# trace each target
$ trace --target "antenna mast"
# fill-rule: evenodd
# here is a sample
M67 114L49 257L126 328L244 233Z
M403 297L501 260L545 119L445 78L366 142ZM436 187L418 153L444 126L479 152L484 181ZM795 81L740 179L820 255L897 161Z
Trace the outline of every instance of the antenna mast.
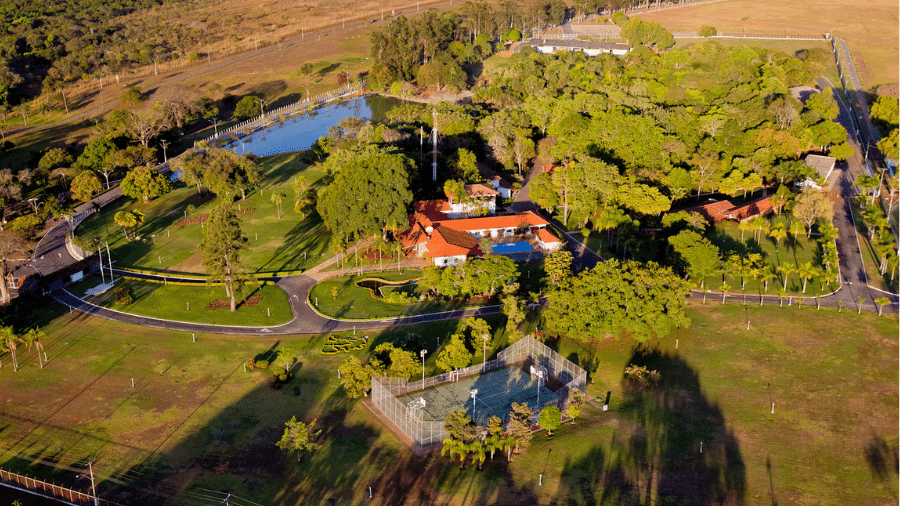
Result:
M436 182L437 174L437 147L438 137L437 120L437 116L436 107L433 110L432 146L433 150L432 171L433 181Z

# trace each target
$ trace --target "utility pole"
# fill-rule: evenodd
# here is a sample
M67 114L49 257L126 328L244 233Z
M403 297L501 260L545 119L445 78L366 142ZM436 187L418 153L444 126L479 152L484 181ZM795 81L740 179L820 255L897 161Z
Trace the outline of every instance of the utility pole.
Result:
M99 502L96 494L95 483L93 474L92 469L92 465L93 461L89 461L89 470L92 490L92 494L94 499L94 504L95 506L99 506Z

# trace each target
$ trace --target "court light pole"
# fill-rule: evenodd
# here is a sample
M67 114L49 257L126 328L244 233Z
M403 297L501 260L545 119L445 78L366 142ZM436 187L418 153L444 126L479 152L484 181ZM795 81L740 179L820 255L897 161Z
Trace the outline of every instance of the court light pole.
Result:
M423 388L426 386L424 385L425 379L425 356L428 350L424 349L420 351L420 355L422 360L422 372Z
M486 333L482 337L482 338L484 342L483 349L483 360L482 371L484 372L486 368L486 347L487 341L489 337Z
M476 416L475 405L475 401L478 390L473 388L470 392L471 396L473 400L473 422L478 423L474 421L477 420Z

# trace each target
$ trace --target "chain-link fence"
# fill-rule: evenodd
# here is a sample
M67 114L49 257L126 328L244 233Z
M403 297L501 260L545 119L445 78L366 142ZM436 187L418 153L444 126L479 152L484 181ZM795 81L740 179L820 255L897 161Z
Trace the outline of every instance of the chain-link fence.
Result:
M413 402L404 405L397 397L459 379L525 362L545 366L551 378L562 384L555 392L559 399L560 404L564 403L570 391L576 389L584 392L586 385L587 372L530 336L526 336L499 353L496 359L477 365L412 382L404 378L372 377L372 402L384 415L416 444L423 447L439 442L450 436L443 430L443 421L424 421L422 410Z

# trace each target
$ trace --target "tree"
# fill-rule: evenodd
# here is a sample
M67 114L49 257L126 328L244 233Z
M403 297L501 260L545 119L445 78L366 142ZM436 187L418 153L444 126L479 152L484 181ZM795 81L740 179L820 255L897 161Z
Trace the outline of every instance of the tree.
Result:
M690 323L685 314L685 298L689 292L688 284L667 268L663 268L654 263L620 262L615 259L599 264L592 269L584 271L569 284L549 294L549 305L545 313L546 325L548 329L571 338L584 341L616 335L621 332L630 333L637 341L643 341L653 336L666 336L673 327L685 327Z
M778 247L781 239L787 238L787 231L785 226L782 222L778 222L770 225L768 236L774 238L776 242L776 252L778 251Z
M300 462L302 452L309 451L315 451L321 446L313 441L323 431L319 430L314 432L312 430L318 420L314 420L308 425L302 422L297 421L294 415L291 420L286 423L286 427L282 439L275 444L284 451L297 451L297 461Z
M123 230L126 240L129 240L128 231L130 229L135 228L143 222L144 218L144 214L143 212L135 210L129 211L119 211L114 216L114 220Z
M475 439L478 435L477 429L471 418L467 414L466 409L459 409L448 414L444 421L444 430L449 433L451 438L468 443Z
M833 212L833 204L829 197L826 193L809 188L805 188L802 192L796 199L791 213L806 224L807 228L807 238L810 237L812 225L819 219L823 219L830 218Z
M567 409L567 413L572 419L572 425L575 425L575 420L580 414L581 407L585 401L585 396L583 392L577 389L569 390L569 398L570 404Z
M839 144L833 145L829 150L829 155L839 160L845 160L853 156L856 152L854 150L848 143L844 142Z
M704 26L700 28L699 35L707 38L717 35L717 29L712 26Z
M255 189L261 178L260 168L251 157L244 155L238 155L232 151L221 149L209 149L203 159L204 169L203 181L212 192L229 202L235 195L240 194L242 201L246 199L247 192Z
M370 366L363 366L359 358L350 355L339 367L340 377L341 383L349 397L355 399L366 396L371 386L371 378L373 371Z
M524 302L513 294L509 294L500 299L503 305L501 311L507 318L507 323L506 327L507 331L511 333L517 331L520 325L526 319L525 306Z
M137 86L133 86L128 88L120 94L119 101L124 105L129 108L138 104L143 98L141 88Z
M283 361L285 370L289 370L293 363L296 358L296 351L291 347L287 345L282 345L277 352L277 359Z
M892 302L886 297L882 297L875 299L875 301L879 306L878 311L878 316L882 316L882 313L885 306L890 304Z
M468 317L460 321L460 328L464 333L467 329L469 333L469 344L471 348L476 350L486 345L486 341L491 340L492 332L490 324L484 319L472 317Z
M529 195L533 201L548 212L552 213L555 208L559 205L560 198L552 178L550 174L542 173L534 177L529 183L530 193Z
M326 226L337 236L344 237L368 235L373 231L399 228L407 223L406 211L412 201L412 194L409 189L410 175L414 169L412 161L405 155L392 149L373 146L366 146L341 158L331 155L325 165L327 169L336 171L335 179L321 191L316 207Z
M153 168L146 166L139 166L128 172L122 182L122 193L126 196L137 199L140 198L146 203L150 198L154 198L165 194L170 191L170 186L166 177L159 173Z
M210 275L223 283L227 295L230 299L230 308L232 312L236 310L236 291L240 285L240 251L247 247L247 239L242 233L239 218L225 205L220 205L212 211L204 229L203 239L199 248L203 257L203 263Z
M79 200L87 202L92 198L94 194L102 190L102 185L98 177L91 171L87 170L78 174L73 181L71 186L71 190L76 198Z
M61 167L67 167L71 165L73 160L67 150L60 148L52 148L47 150L38 163L38 168L44 171L48 172Z
M286 196L284 192L279 190L276 190L272 192L271 198L272 202L276 204L277 210L277 219L281 220L280 219L281 206L283 201Z
M36 214L29 214L27 215L18 217L10 222L9 229L18 233L24 238L29 240L33 239L44 224L45 220Z
M572 253L564 248L552 253L544 258L544 270L548 276L552 286L560 286L568 282L572 276Z
M204 109L206 101L196 89L180 84L171 84L160 87L153 95L153 100L165 115L167 124L173 124L179 128L183 128L186 120L197 118Z
M460 148L455 153L450 162L453 178L459 180L469 183L479 182L481 179L477 166L477 159L474 153L464 148Z
M471 361L471 356L465 345L462 335L454 334L438 355L436 361L436 365L441 369L448 372L454 370L468 366Z
M514 440L517 454L521 448L526 448L529 446L533 436L531 429L531 420L532 412L526 403L512 403L512 411L509 416L509 421L507 427L510 435Z
M802 292L804 295L806 289L808 280L816 275L817 271L813 266L811 261L806 263L799 265L795 271L798 275L803 281Z
M126 123L126 130L130 134L144 147L148 147L150 141L164 131L169 127L165 112L161 109L155 107L148 111L140 113L129 112Z
M257 97L253 95L246 95L237 104L233 116L236 119L242 120L257 116L261 114L261 105Z
M294 204L294 208L295 212L300 213L303 219L310 212L310 208L314 206L315 202L315 191L309 181L302 177L298 176L295 179L293 187L295 197Z
M541 428L547 431L548 436L552 435L552 431L558 429L561 424L561 413L558 407L554 405L547 406L542 409L539 416L538 423Z
M517 134L512 145L514 158L518 169L518 173L522 174L526 163L535 156L535 143L531 138L523 134Z
M705 283L705 277L715 272L721 264L718 248L708 240L693 230L683 230L677 235L669 237L668 241L680 259L685 264L688 275L695 278L700 277L702 289Z
M374 349L369 364L375 373L395 377L408 378L419 372L419 363L414 353L395 347L390 343L382 343Z

